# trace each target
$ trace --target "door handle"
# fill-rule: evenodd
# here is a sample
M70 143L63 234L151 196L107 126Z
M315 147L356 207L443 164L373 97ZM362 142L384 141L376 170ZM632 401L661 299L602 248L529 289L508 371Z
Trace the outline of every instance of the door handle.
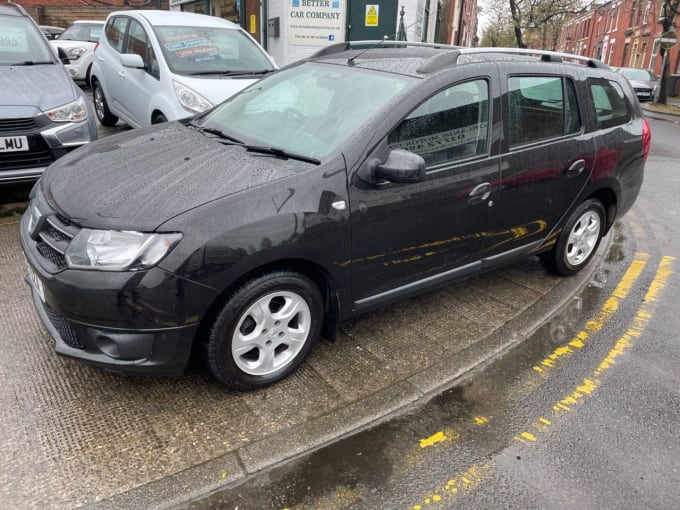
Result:
M126 73L123 71L119 71L118 74L119 77L123 79L127 78L126 77Z
M586 163L584 159L579 159L572 163L565 173L568 178L580 176L586 168Z
M491 196L492 187L489 182L484 182L474 187L468 196L468 203L472 205L481 203L487 200Z

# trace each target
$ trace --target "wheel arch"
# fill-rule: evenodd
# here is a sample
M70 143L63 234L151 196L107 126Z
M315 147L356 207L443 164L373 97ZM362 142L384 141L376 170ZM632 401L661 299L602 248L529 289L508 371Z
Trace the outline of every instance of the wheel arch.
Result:
M618 199L614 190L610 188L600 188L588 196L584 201L590 199L595 199L601 202L605 210L606 217L605 220L605 227L603 235L606 235L612 227L617 215L618 205Z
M212 303L201 320L193 346L194 352L201 347L202 342L209 333L210 329L221 309L241 284L255 276L281 270L299 273L309 278L318 286L324 301L323 306L324 312L322 328L322 335L326 338L333 341L337 338L337 333L341 314L340 300L332 277L328 271L318 264L309 260L292 258L273 261L251 269L229 285Z

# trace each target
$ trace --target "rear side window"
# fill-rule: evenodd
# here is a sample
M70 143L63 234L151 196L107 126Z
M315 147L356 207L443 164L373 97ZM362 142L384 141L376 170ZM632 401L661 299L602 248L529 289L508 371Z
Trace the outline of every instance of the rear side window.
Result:
M581 120L574 85L571 79L559 77L533 76L515 76L508 79L509 126L511 146L536 142L579 132L581 128Z
M106 24L105 35L108 42L117 52L121 53L123 50L124 37L129 19L125 17L115 17Z
M601 79L589 79L588 83L596 113L599 128L606 128L628 123L631 118L631 113L630 106L621 87L618 83L612 81Z
M388 137L388 147L408 150L422 156L428 166L438 165L487 153L488 119L489 114L488 85L484 79L455 85L435 95L421 105L402 121Z

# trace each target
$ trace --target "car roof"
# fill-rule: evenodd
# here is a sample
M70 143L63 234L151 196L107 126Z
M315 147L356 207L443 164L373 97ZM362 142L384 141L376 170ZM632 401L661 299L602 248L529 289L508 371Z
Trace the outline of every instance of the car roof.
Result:
M448 69L459 64L489 61L512 61L521 60L546 65L553 63L571 63L575 61L591 68L609 69L609 67L600 61L588 57L542 50L511 48L469 48L437 44L386 40L384 41L370 41L344 42L329 46L317 52L306 60L313 61L321 61L329 63L396 73L419 77Z
M102 20L77 20L73 22L72 25L81 24L100 24L102 25L106 22Z
M137 18L145 18L151 25L158 26L185 26L208 27L215 27L239 29L241 28L232 22L218 17L181 11L145 10L137 11L116 11L109 14L109 17L127 15Z
M25 10L21 5L9 2L6 3L0 3L0 15L11 15L20 17L24 17L29 16Z

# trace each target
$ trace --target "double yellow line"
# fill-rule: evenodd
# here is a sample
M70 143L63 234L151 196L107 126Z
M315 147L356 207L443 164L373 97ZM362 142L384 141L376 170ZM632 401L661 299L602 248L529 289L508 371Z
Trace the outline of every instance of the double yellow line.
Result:
M652 317L655 306L673 271L674 257L665 256L661 260L643 301L638 309L628 330L620 337L595 370L571 391L553 404L547 414L551 419L541 416L534 421L529 429L520 432L514 436L515 441L524 444L536 443L557 419L592 395L602 383L601 376L615 365L617 359L628 351L640 336ZM596 316L585 324L584 328L566 344L560 347L534 367L534 371L543 377L561 361L584 347L590 337L601 330L604 325L618 309L622 300L626 298L648 262L649 254L637 253L627 270ZM444 502L449 502L459 494L471 492L488 478L493 470L493 462L473 466L457 474L431 492L418 503L411 506L412 510L422 510L435 507Z

